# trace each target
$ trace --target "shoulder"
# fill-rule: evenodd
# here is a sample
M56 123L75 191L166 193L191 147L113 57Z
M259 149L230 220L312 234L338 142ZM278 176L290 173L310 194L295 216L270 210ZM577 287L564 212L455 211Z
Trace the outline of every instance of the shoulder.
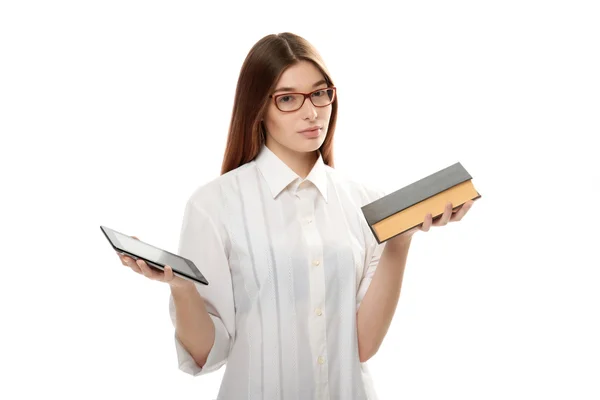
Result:
M241 177L243 179L244 175L248 173L253 167L253 163L249 162L237 168L226 173L194 187L187 200L187 207L192 206L201 212L212 216L216 216L220 215L224 193L231 193L230 188L237 185L237 179Z
M338 190L347 194L361 207L374 201L386 195L386 192L381 188L371 183L358 180L350 176L346 173L330 167L326 165L326 169L328 174Z

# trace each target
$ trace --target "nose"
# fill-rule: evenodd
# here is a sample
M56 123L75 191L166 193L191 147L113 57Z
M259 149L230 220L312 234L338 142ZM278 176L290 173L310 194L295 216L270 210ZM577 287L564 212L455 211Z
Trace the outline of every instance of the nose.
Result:
M302 112L304 116L305 119L313 120L316 119L317 115L318 115L316 107L313 105L309 98L306 98L304 103L302 107Z

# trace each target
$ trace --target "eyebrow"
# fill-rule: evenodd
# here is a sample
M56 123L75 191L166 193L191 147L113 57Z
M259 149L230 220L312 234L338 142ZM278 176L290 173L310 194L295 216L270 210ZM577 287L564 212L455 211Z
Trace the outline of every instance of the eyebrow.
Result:
M296 88L288 87L282 87L278 89L277 89L272 93L275 93L281 91L288 91L293 92L297 90ZM313 84L313 86L311 87L315 88L320 85L328 83L323 79Z

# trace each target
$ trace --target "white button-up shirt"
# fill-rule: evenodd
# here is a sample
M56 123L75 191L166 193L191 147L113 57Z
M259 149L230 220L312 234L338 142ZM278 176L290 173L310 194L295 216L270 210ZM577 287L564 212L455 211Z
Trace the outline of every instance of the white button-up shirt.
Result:
M215 341L204 367L200 369L175 335L175 343L180 370L196 376L212 372L226 365L218 399L304 400L341 399L346 400L377 399L366 363L359 362L356 319L357 311L369 285L385 244L378 244L368 226L360 207L383 196L384 192L354 181L324 163L321 155L304 181L264 145L255 159L196 189L186 205L180 237L179 254L193 261L209 281L209 286L195 285L206 304L215 327ZM170 313L174 327L176 319L174 303L170 297Z

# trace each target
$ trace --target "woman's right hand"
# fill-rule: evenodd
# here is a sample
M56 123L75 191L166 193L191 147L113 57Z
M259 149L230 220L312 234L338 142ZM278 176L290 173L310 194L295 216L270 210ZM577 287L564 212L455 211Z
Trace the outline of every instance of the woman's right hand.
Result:
M171 267L167 265L165 268L164 272L160 270L150 266L144 261L140 259L136 260L127 255L117 252L118 255L122 264L130 268L135 272L144 276L152 280L163 282L169 284L173 288L190 288L194 286L194 283L175 275ZM135 236L130 236L138 241L140 239Z

